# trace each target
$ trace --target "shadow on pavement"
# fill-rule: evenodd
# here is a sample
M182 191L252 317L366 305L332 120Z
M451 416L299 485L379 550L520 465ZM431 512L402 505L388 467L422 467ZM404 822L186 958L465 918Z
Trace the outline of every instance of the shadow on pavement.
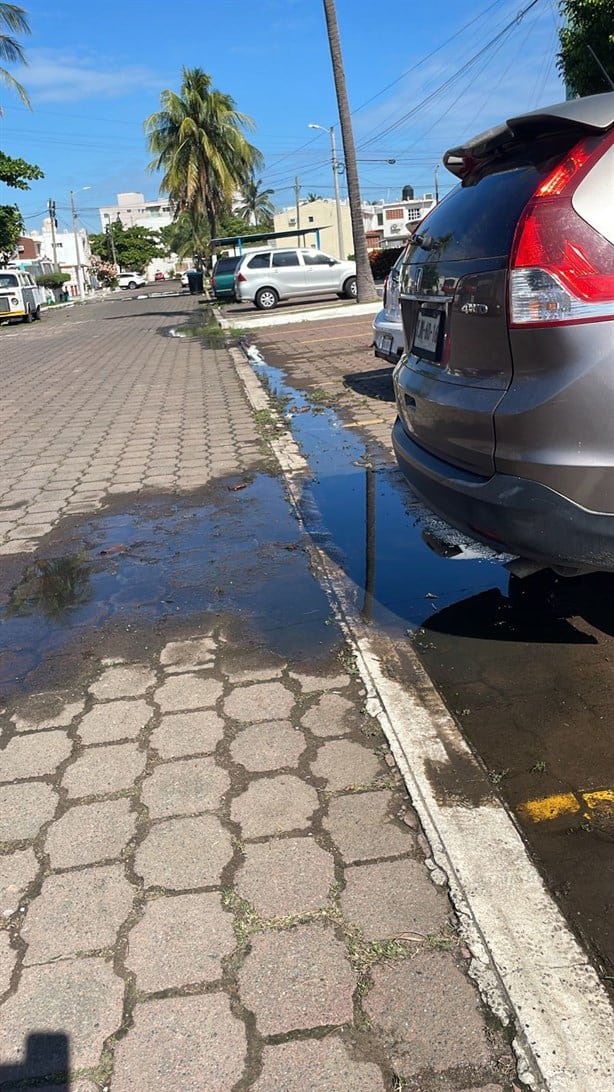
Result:
M36 1078L51 1078L54 1092L70 1092L71 1082L68 1076L70 1069L70 1047L68 1037L64 1032L36 1032L28 1035L26 1042L26 1055L23 1063L4 1062L0 1067L0 1088L26 1088L25 1081Z
M344 385L360 395L391 403L395 402L394 390L392 380L392 367L387 365L382 366L368 371L348 374L342 377Z

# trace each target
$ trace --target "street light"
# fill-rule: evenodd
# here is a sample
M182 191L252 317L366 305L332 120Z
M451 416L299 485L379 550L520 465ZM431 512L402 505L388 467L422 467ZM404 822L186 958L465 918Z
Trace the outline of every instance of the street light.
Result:
M309 123L308 127L312 129L317 129L329 133L331 144L332 165L334 184L338 238L338 245L339 255L342 260L345 258L344 252L342 220L338 175L339 173L339 166L337 158L334 126L332 125L327 129L315 123Z
M83 299L84 294L83 289L79 245L77 222L77 215L74 200L74 192L82 192L91 189L89 185L80 188L78 191L70 191L70 198L75 249L77 288L79 298Z

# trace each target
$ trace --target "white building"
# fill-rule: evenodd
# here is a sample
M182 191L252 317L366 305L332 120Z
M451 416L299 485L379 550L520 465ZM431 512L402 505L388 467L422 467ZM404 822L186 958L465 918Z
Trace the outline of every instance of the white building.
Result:
M420 197L414 197L412 187L406 186L401 198L398 202L380 202L371 206L371 220L367 233L368 249L383 249L396 248L404 245L415 225L432 209L436 202L433 193L427 193Z
M91 263L91 251L88 234L85 228L78 229L76 233L69 231L55 231L55 254L50 219L46 218L43 222L41 232L35 231L30 232L28 237L38 245L41 260L56 264L61 272L70 274L70 280L66 285L72 296L80 293L84 287L90 286L89 268Z
M173 222L173 208L168 198L161 198L151 201L145 200L144 194L137 192L126 192L117 194L117 205L100 207L99 212L103 232L109 224L119 220L125 228L138 226L152 230L157 230L168 225Z

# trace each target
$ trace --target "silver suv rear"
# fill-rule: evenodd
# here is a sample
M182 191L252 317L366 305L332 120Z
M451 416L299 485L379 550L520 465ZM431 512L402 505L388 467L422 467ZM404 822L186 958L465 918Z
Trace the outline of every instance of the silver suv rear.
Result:
M450 523L487 544L562 571L594 569L614 570L614 92L566 102L513 119L446 153L444 163L462 182L426 217L406 256L401 278L401 308L407 352L396 367L394 377L398 414L392 436L399 464L416 491Z
M265 310L274 308L280 300L335 294L342 297L356 298L356 267L354 261L343 261L311 248L281 248L245 253L235 272L235 296L237 300L253 302L257 308Z

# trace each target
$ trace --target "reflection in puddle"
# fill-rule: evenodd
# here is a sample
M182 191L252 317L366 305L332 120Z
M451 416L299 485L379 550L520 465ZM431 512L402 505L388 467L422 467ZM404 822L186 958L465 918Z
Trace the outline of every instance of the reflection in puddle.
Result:
M37 560L26 567L22 580L11 592L6 610L6 617L27 616L37 613L50 620L61 620L66 613L87 602L91 595L90 574L91 568L83 552L67 556Z

